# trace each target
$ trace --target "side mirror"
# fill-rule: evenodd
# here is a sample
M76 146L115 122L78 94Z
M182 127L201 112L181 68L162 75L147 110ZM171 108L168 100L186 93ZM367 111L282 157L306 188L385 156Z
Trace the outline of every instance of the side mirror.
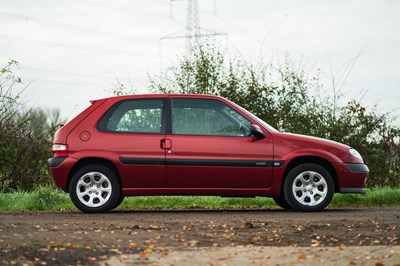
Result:
M266 136L259 126L254 124L252 124L251 129L250 136L260 139L265 138Z

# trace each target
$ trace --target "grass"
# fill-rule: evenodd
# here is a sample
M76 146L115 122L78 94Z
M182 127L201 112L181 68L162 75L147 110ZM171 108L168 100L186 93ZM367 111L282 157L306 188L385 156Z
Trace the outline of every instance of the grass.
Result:
M137 209L148 209L152 210L163 209L212 209L261 208L279 208L272 199L263 197L249 198L227 198L211 196L139 196L135 197L127 197L118 209L122 210ZM68 194L56 189L49 187L42 187L30 192L22 192L0 193L0 211L23 211L27 210L38 211L63 210L76 210L70 199ZM367 194L336 194L328 207L378 207L383 206L387 207L400 206L400 189L386 188L373 188L367 190Z

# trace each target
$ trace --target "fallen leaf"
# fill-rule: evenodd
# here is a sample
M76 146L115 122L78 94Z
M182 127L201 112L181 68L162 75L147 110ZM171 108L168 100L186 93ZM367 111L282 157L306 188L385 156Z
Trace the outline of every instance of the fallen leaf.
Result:
M96 262L96 258L94 257L88 257L88 259L87 260L92 263Z
M130 247L136 249L140 246L136 243L130 243Z
M148 253L144 252L141 252L140 254L140 258L143 259L147 259Z
M307 257L303 254L300 254L298 257L299 260L305 260L306 258Z
M154 245L150 245L145 251L147 253L152 253L154 248Z
M340 250L344 250L345 248L346 247L344 243L340 243L342 244L339 244L339 248Z
M190 246L194 246L199 242L196 240L192 240L187 243L190 243Z
M311 242L311 246L314 247L318 247L320 243L318 240L314 239L312 239Z
M110 249L110 251L115 253L119 255L123 254L122 253L119 249Z
M303 230L303 226L301 225L296 224L295 227L296 225L296 230L298 231L302 231Z

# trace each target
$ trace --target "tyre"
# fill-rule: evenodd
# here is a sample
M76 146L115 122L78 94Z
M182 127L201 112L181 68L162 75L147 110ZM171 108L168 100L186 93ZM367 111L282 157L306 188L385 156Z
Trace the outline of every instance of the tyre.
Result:
M291 206L286 200L283 196L282 194L280 197L274 197L273 199L276 204L282 208L286 210L292 210L293 208Z
M123 193L121 193L117 201L113 207L112 209L114 209L118 207L123 201L124 200L124 196L121 194Z
M311 211L319 211L325 208L331 202L334 192L334 184L331 176L327 170L319 165L311 163L303 164L296 167L290 171L285 180L284 189L285 198L292 208L298 211L310 212Z
M120 184L116 175L112 170L102 165L89 165L80 169L73 175L69 189L69 193L72 201L77 208L82 211L88 213L92 213L105 212L111 210L119 200L121 192Z

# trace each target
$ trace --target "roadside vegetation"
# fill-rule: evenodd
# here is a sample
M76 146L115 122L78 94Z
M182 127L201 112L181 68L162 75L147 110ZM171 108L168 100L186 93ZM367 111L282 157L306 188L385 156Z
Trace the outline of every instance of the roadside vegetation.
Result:
M161 76L149 76L149 87L153 93L196 93L219 95L235 102L252 112L279 130L321 137L344 143L357 149L362 155L370 170L367 195L336 195L330 206L399 206L400 189L400 128L393 123L395 117L389 113L381 113L376 106L365 106L360 99L346 99L342 92L343 86L357 57L345 64L338 73L328 78L331 85L323 87L319 72L312 73L300 62L294 62L288 56L275 62L266 64L260 59L254 64L249 63L239 56L230 56L227 52L207 42L193 51L191 55L178 59L177 63L165 69ZM67 195L51 187L51 180L46 167L46 161L51 155L51 143L58 124L65 122L61 119L59 110L46 111L39 108L28 109L20 96L29 84L24 84L15 73L19 64L12 60L0 68L0 210L66 210L75 209ZM126 199L120 208L124 209L195 208L267 208L276 206L270 198L241 199L210 197L133 197ZM115 95L134 93L134 88L128 88L118 81L111 92Z
M230 198L211 196L138 196L134 197L127 197L116 210L171 210L194 209L205 209L209 210L218 209L248 209L271 208L279 208L271 198L258 197L252 198ZM0 194L0 211L22 211L26 210L35 211L68 210L76 210L70 199L68 194L51 187L42 187L30 192L13 192ZM368 189L366 194L362 195L346 194L335 194L334 199L328 207L389 207L400 206L400 189L386 188L375 188Z
M34 108L28 109L21 100L21 94L28 85L24 84L20 78L14 74L14 70L18 67L18 63L12 60L0 69L0 191L12 191L16 190L29 191L39 186L50 185L51 181L47 172L46 165L46 161L51 155L51 141L57 127L57 124L61 122L59 110L46 111L39 108Z

